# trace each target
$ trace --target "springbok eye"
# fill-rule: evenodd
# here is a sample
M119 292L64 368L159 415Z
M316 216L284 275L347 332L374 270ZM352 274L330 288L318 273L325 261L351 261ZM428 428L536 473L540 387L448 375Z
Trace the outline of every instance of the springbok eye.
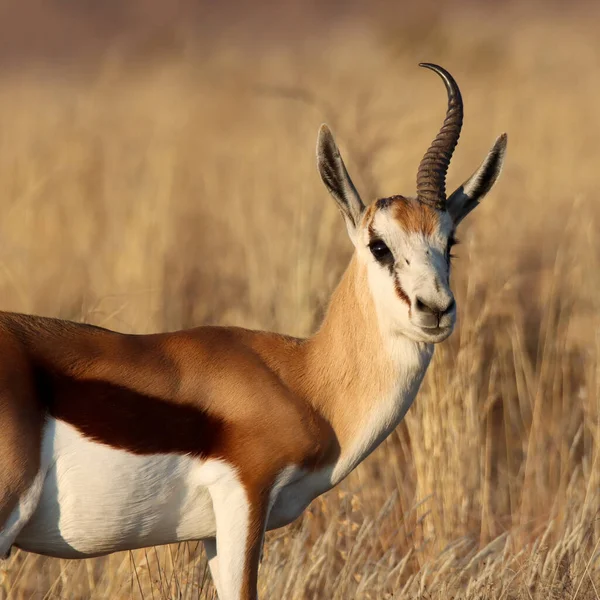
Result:
M379 240L374 240L369 244L369 248L371 252L377 261L381 263L388 263L393 261L393 256L389 248L383 241L378 239Z

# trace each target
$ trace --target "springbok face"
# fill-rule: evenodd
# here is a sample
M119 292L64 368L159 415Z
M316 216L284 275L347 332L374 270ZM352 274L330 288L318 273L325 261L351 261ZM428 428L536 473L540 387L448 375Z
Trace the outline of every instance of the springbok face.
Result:
M387 331L404 334L415 341L437 343L447 338L453 330L456 318L456 304L450 286L451 247L456 243L455 230L463 218L476 207L495 182L501 170L507 139L505 133L499 137L483 162L470 178L451 195L446 198L445 179L450 160L459 138L463 117L463 106L459 88L450 74L439 66L425 63L419 65L437 72L444 81L448 95L448 109L443 126L421 161L417 176L417 195L413 197L396 196L379 199L366 208L348 174L331 132L325 124L321 126L317 146L317 160L322 179L340 208L359 261L366 267L370 289L380 320Z

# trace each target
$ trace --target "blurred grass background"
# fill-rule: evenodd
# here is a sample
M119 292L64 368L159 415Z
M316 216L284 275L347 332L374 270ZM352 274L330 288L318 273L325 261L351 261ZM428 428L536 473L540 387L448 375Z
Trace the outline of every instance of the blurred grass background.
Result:
M423 59L444 65L460 83L465 103L465 127L449 173L449 189L470 175L500 132L509 132L507 164L496 189L461 227L453 284L459 307L459 327L450 340L439 346L420 395L400 428L342 485L313 503L303 518L286 529L269 534L260 579L262 598L571 598L600 598L600 383L598 194L600 65L599 10L592 4L474 2L397 4L275 2L214 4L155 0L122 2L2 0L0 4L0 283L2 309L63 317L139 334L216 323L271 329L304 336L314 330L351 252L343 224L315 169L314 147L318 125L326 120L333 128L355 182L366 199L396 193L413 194L417 164L442 122L446 100L440 80L416 66ZM85 561L60 561L17 552L2 566L0 598L212 598L201 547L191 543Z

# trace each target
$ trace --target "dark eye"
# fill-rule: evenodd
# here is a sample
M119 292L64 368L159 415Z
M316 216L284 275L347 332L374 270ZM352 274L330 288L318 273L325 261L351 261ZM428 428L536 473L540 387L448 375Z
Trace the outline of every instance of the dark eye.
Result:
M386 263L394 260L391 252L387 245L381 240L373 240L369 245L370 250L373 255L377 261L381 263Z

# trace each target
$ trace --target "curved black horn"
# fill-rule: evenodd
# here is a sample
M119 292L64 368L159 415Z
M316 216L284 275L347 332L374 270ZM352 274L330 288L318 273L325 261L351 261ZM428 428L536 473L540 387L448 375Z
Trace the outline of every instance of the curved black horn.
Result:
M429 63L420 63L419 66L429 69L437 73L443 79L448 95L448 106L446 116L440 131L425 154L419 166L417 177L417 195L422 202L434 205L439 208L444 208L446 200L445 180L451 157L458 142L463 122L463 106L461 94L458 85L450 74L440 66Z

